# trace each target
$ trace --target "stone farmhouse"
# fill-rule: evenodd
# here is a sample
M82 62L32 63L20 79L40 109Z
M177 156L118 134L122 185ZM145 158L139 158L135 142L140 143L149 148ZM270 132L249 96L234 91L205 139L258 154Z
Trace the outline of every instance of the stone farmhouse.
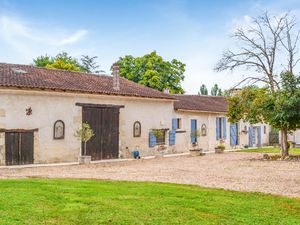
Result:
M160 92L119 77L118 71L114 70L113 76L88 74L54 69L38 68L34 66L0 63L0 165L17 165L39 163L76 162L82 150L82 143L73 135L83 122L89 123L95 134L87 144L87 155L91 155L93 161L118 158L130 158L135 150L142 156L156 155L158 151L163 151L167 154L188 152L192 148L196 146L206 151L212 151L222 141L227 149L240 148L247 146L259 146L268 144L269 126L262 124L251 125L243 122L230 125L226 118L227 102L224 97L220 97L185 95L174 95Z

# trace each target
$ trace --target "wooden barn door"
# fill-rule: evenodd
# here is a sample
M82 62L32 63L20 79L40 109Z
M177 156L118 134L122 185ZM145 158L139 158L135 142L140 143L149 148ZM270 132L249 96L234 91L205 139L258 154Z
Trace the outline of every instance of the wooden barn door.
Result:
M83 107L83 122L87 122L93 130L95 135L91 139L91 140L87 142L87 155L91 155L93 161L94 160L111 159L118 158L119 154L119 107Z
M33 132L6 132L5 135L5 153L6 165L17 165L32 164L34 160L33 157L34 156L33 152L34 140L33 136Z

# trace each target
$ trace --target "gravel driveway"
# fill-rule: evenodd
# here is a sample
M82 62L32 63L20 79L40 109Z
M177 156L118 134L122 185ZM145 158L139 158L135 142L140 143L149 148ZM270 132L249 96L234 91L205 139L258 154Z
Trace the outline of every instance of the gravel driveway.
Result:
M186 184L193 184L208 187L214 187L241 191L262 192L288 196L293 197L300 197L300 162L260 161L261 154L255 153L243 153L231 152L222 154L210 154L200 157L183 156L179 157L172 157L157 159L149 159L129 161L102 163L86 165L59 166L26 168L6 168L0 169L0 178L46 177L47 178L80 178L103 179L119 180L140 181L149 181L168 182Z

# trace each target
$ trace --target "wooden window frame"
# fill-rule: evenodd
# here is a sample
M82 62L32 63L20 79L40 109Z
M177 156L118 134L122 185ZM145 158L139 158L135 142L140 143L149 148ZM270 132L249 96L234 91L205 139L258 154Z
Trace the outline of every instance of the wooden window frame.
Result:
M62 120L58 120L56 121L55 122L53 128L53 139L56 140L60 140L65 138L65 124ZM55 132L56 124L58 123L62 123L63 127L63 135L60 137L56 137L55 134L56 130Z
M201 126L201 136L207 136L207 127L205 123L204 122ZM203 132L204 130L205 132L206 133Z
M154 130L159 130L163 131L163 135L164 133L163 137L156 137L156 145L166 145L166 129L156 129Z
M133 125L133 137L141 137L141 123L139 121L135 121ZM139 133L137 134L136 135L135 128L138 123L139 129Z

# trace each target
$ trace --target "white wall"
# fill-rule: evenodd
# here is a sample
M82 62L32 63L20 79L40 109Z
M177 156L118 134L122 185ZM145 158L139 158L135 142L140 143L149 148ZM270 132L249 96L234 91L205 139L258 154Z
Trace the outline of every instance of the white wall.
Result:
M38 132L35 132L35 146L34 153L35 163L77 161L80 150L80 143L74 136L75 130L81 125L82 119L82 108L74 105L78 102L83 103L108 104L123 105L126 107L120 109L120 157L128 157L131 151L139 149L142 155L154 154L156 148L149 148L149 130L156 128L171 128L171 121L173 110L173 102L170 100L150 99L129 97L92 95L73 93L66 93L34 91L28 91L0 89L0 128L9 129L34 129L38 128ZM65 138L61 140L53 140L53 125L56 120L62 120L65 124ZM133 138L133 123L140 120L142 128L142 133L141 137ZM32 107L32 115L26 115L26 108ZM168 144L168 136L165 141ZM2 137L0 143L4 142ZM4 150L2 144L2 155Z
M207 135L198 138L198 146L206 151L213 151L216 146L220 144L220 140L216 140L216 117L225 117L226 115L222 113L187 111L175 111L173 117L182 119L182 131L185 131L185 133L176 133L176 146L174 147L176 152L180 151L180 149L185 149L185 152L189 150L184 146L189 146L189 148L192 148L192 144L190 139L191 127L191 119L196 119L198 128L200 131L202 124L206 124L207 130ZM244 146L249 144L249 133L240 132L244 129L244 126L247 126L247 131L248 131L250 124L245 122L240 121L238 124L238 146L230 146L230 124L231 123L227 122L225 143L224 144L226 149L239 148L243 148ZM263 146L268 145L270 127L265 124L254 124L253 127L261 126L261 140ZM264 134L264 126L266 126L266 131Z

